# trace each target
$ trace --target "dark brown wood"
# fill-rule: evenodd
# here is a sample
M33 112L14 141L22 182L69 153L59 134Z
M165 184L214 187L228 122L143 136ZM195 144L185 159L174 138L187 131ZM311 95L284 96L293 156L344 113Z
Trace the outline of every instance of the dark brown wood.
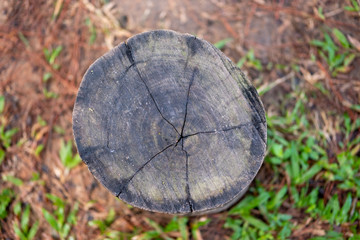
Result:
M94 176L117 197L134 206L152 211L176 214L192 215L222 210L240 198L256 175L263 161L266 148L266 122L264 109L256 91L243 74L224 54L209 43L193 36L169 31L159 30L136 35L107 53L90 66L82 81L73 112L73 130L79 154Z

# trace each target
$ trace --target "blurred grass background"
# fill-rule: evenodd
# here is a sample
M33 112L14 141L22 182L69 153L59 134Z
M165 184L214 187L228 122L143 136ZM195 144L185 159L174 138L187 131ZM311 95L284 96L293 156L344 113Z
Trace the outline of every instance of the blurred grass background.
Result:
M123 0L38 0L30 1L2 0L0 4L0 199L0 239L245 239L360 239L360 67L360 2L356 0L333 1L329 0L245 0L241 1L229 0ZM151 29L168 29L193 34L215 44L241 68L257 88L266 107L268 126L268 149L264 164L248 192L235 206L225 212L199 217L174 217L135 209L112 196L94 179L77 154L73 141L71 121L72 110L78 87L85 71L95 59L133 35Z

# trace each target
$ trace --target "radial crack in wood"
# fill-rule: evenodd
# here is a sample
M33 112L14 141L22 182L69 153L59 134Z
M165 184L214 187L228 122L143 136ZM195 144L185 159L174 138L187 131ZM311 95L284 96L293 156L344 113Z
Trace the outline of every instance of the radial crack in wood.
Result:
M73 113L73 128L76 144L81 157L95 177L116 196L134 206L151 211L185 215L194 215L219 211L228 207L241 197L248 187L262 164L266 148L266 124L265 113L257 92L244 75L224 54L209 43L190 35L177 33L172 31L158 30L135 35L100 58L90 66L81 83Z
M131 180L125 190L119 196L120 198L133 203L136 205L140 205L145 209L154 211L160 211L165 205L170 212L178 214L186 214L191 213L192 208L188 200L188 193L186 189L186 170L184 167L186 164L186 153L181 149L181 145L177 145L175 148L169 147L161 153L156 156L143 167L139 171ZM157 175L153 175L155 171ZM170 171L167 169L173 169ZM145 191L141 189L147 189Z
M126 53L128 57L131 64L135 67L136 71L139 76L140 79L144 84L147 90L147 91L156 107L159 113L165 121L171 125L178 134L179 134L178 130L175 127L170 121L165 118L160 110L158 105L150 91L149 87L148 86L144 80L137 66L135 63L132 53L130 45L125 42L125 45L127 49Z
M185 152L186 158L186 189L187 201L189 205L190 209L190 213L192 213L194 211L193 206L193 202L192 204L189 182L189 178L188 174L189 172L188 165L189 167L188 157L189 157L188 153L184 148L184 139L182 139L182 145L181 143L182 148L180 149Z
M183 138L183 133L186 122L187 113L188 105L189 100L190 90L195 78L196 74L198 70L195 68L193 72L193 74L190 81L187 93L187 95L185 109L184 119L183 124L181 130L181 138Z
M157 153L146 162L137 170L136 171L125 183L125 185L124 183L122 187L121 185L121 189L117 195L116 193L117 198L119 196L131 181L136 175L138 173L148 164L155 158L160 154L167 150L168 149L175 144L170 144L172 145L169 145L165 148L159 152Z
M199 132L193 133L182 137L185 138L186 138L200 134L210 134L214 133L230 131L231 130L238 129L243 127L252 125L254 123L250 122L249 123L245 123L240 125L227 128L218 130L211 130Z
M194 212L200 211L207 212L211 212L215 209L217 210L228 207L228 204L239 197L247 188L246 183L252 180L258 170L251 167L256 164L261 164L266 146L262 142L259 136L254 128L246 129L245 131L240 128L234 128L230 131L224 131L211 134L200 134L184 139L184 148L187 152L189 157L188 162L188 180L190 188L190 194L192 198ZM198 145L209 147L202 149L197 148Z

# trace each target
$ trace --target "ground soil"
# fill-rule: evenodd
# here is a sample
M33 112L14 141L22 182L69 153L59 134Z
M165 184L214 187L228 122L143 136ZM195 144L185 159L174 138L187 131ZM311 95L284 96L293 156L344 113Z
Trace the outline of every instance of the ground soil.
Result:
M131 208L113 196L93 178L86 165L82 164L70 171L65 170L59 158L60 140L73 140L72 125L72 111L78 87L86 70L93 61L134 34L153 29L168 29L193 34L210 42L215 43L226 38L233 39L222 49L235 63L252 48L264 67L270 63L286 66L281 71L274 67L258 71L246 65L242 68L256 87L265 86L293 72L291 65L297 65L302 69L261 97L269 115L277 112L286 94L299 87L316 92L318 97L309 99L309 106L321 115L324 109L340 114L347 112L353 120L359 117L359 113L349 108L349 104L360 104L360 58L355 59L348 73L340 74L335 78L331 77L323 60L310 61L311 55L317 53L308 41L320 37L322 32L330 27L339 28L346 35L360 40L360 16L343 11L343 1L317 0L306 1L296 0L256 0L252 1L218 0L128 0L99 0L91 1L85 0L29 1L5 0L0 2L0 94L5 96L6 104L3 116L9 128L17 127L20 131L15 135L14 142L22 141L22 146L14 145L8 149L7 157L0 167L1 174L12 174L24 181L23 185L16 190L22 202L32 203L34 218L40 221L39 239L51 239L55 235L42 216L41 208L51 209L51 203L44 197L47 192L61 197L71 204L80 202L78 222L73 231L77 239L94 239L100 237L100 231L87 225L90 219L104 218L110 208L115 208L117 218L111 228L125 232L132 232L136 228L151 229L144 219L149 218L165 225L172 217ZM223 239L231 235L231 230L223 228L225 214L210 215L212 223L201 229L202 239ZM319 229L327 228L320 223L307 224L301 213L294 211L295 220L304 232L295 232L292 239L302 239L322 233ZM57 71L44 57L44 48L53 49L61 45L63 49L55 61L60 67ZM12 224L10 220L1 222L0 239L15 239ZM256 179L265 183L271 175L271 169L264 166ZM322 82L331 96L322 95L314 86L314 82ZM92 31L86 23L89 18L96 32L96 40L90 44ZM316 12L320 5L325 9L326 20L322 20ZM37 171L45 184L29 181ZM57 94L56 98L44 97L44 89ZM33 151L41 144L45 146L39 157ZM52 73L52 78L45 83L42 78L46 72ZM38 115L48 123L44 127L38 123ZM1 182L1 189L7 187L9 182ZM55 126L65 131L54 131ZM90 204L91 199L97 202Z

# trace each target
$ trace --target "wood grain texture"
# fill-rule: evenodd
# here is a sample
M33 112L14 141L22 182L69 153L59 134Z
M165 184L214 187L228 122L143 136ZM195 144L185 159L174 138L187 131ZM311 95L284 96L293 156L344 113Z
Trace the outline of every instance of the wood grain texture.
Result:
M192 215L223 210L242 196L257 173L263 161L266 148L266 121L263 106L256 91L243 74L224 54L209 43L187 34L181 34L171 31L157 30L136 35L103 56L90 66L84 77L79 90L73 113L73 130L79 154L94 176L117 197L136 207L158 212Z

